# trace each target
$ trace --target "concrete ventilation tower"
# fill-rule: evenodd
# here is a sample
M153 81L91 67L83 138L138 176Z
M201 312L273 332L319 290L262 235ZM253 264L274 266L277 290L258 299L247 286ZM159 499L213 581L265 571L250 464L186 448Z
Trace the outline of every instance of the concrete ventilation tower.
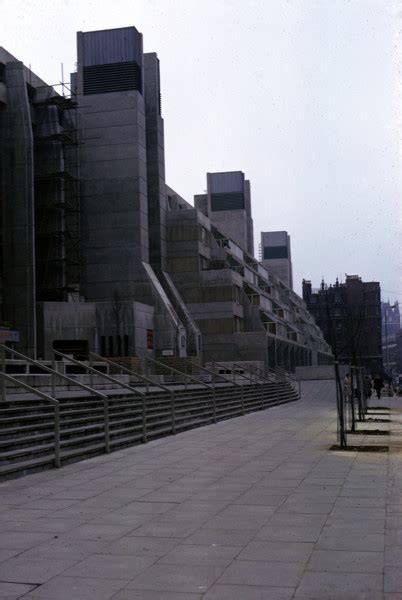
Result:
M239 171L231 172L207 173L207 194L195 196L195 206L210 218L211 222L232 239L242 248L254 256L253 223L251 213L250 181L246 180L243 172Z
M286 231L275 231L273 232L261 232L261 244L262 264L272 273L284 282L289 288L293 290L293 278L291 256L291 252L290 237Z

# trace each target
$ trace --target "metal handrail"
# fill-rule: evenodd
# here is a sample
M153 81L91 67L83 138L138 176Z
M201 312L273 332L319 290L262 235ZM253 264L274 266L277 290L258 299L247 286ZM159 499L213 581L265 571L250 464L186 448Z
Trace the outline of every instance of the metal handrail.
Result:
M104 424L105 446L105 452L110 453L109 418L109 413L108 396L62 373L53 368L48 367L40 362L25 355L4 345L0 344L0 349L8 352L12 355L21 357L25 361L38 367L51 375L51 379L52 395L55 396L55 378L58 377L67 381L102 399L104 410ZM3 367L3 371L5 374L5 360L4 356L2 360Z
M108 374L102 372L92 366L71 357L53 349L54 354L61 357L65 360L84 368L90 375L92 384L92 376L94 373L101 376L119 386L129 390L133 395L137 394L141 398L142 404L142 423L143 431L142 436L144 444L147 440L146 413L146 394L114 378ZM108 403L105 407L105 432L107 427L107 440L106 453L110 453L109 436L109 416Z
M59 377L97 396L103 399L108 397L104 394L96 390L91 387L76 380L42 363L4 345L0 344L0 350L4 350L8 352L13 355L21 357L25 361L36 366L45 371L54 377ZM52 381L52 392L54 396L54 381ZM4 364L3 365L3 371L5 372Z
M262 368L257 367L249 364L248 368L252 371L254 370L255 373L270 383L274 383L277 382L277 379L273 379L271 374L270 373L268 369L268 371Z
M268 382L273 383L281 383L285 382L294 387L298 384L298 392L299 398L301 395L301 385L299 380L294 377L287 378L281 379L276 378L275 380L270 379L271 375L270 371L275 373L275 369L268 368L268 370L257 368L250 365L249 369L253 369L259 373L259 374L263 373L262 377L268 381Z
M185 385L185 389L187 389L187 379L188 379L204 386L205 387L210 388L214 385L210 385L205 382L194 377L175 368L156 360L149 357L144 357L144 360L152 363L171 371L172 374L174 372L186 378Z
M21 382L17 379L1 371L0 375L2 379L2 391L3 399L4 401L6 396L5 391L5 382L8 381L18 385L32 393L35 394L44 399L54 406L55 419L54 434L55 459L54 460L56 468L60 468L60 404L58 400L43 392L34 388L23 382Z
M243 373L236 373L235 370L236 366L239 369L244 369L244 367L243 366L233 362L229 364L233 365L232 366L233 376L233 382L235 382L235 379L236 375L239 375L246 379L247 381L251 381L252 385L255 385L256 383L261 386L261 408L263 408L264 404L264 384L263 382L255 381L252 377L248 376ZM212 363L224 368L226 366L221 363Z
M279 373L279 375L283 375L284 379L282 380L292 385L296 390L296 383L298 386L298 395L301 396L301 384L300 382L293 373L286 371L286 369L282 368L278 368L274 369L274 371Z
M112 365L120 368L120 370L130 375L136 376L141 380L146 382L146 392L149 393L149 382L170 394L172 429L172 433L176 434L175 412L174 393L172 389L158 382L153 381L152 379L129 369L110 359L101 356L90 351L89 356L106 362L108 365ZM142 402L142 408L143 430L142 436L144 444L147 440L146 408L146 399L144 395Z
M245 414L244 397L244 387L240 384L221 374L217 373L213 370L206 368L208 367L203 367L199 366L199 368L208 372L214 376L216 376L225 381L236 387L240 387L241 403L241 410L243 416Z
M243 373L236 373L234 369L233 368L244 369L244 367L243 366L233 362L228 363L232 366L233 375L233 379L237 376L244 377L247 381L251 381L254 385L256 383L259 385L264 385L264 384L260 382L255 380L250 376L248 376ZM226 365L221 363L215 362L211 363L214 364L221 368L226 368L224 369L230 368ZM236 383L235 380L234 383Z
M109 358L107 358L92 352L90 352L89 355L97 359L119 368L123 372L136 377L141 380L147 383L146 390L149 391L149 384L154 385L167 392L171 393L173 391L169 387L161 383L134 371L116 362Z
M180 375L184 375L185 379L185 390L187 391L188 387L187 380L195 381L196 383L200 384L208 389L212 388L213 400L213 422L216 423L216 405L215 388L214 384L210 385L186 373L181 372L181 371L154 359L152 359L149 357L144 357L146 367L147 365L147 360L153 364L161 366L166 369L170 370L171 374L174 372ZM172 391L172 421L173 425L172 428L174 434L175 432L175 410L174 395Z
M207 367L198 365L197 364L197 368L207 372L212 375L221 379L233 385L238 387L242 387L241 384L240 384L225 376L219 373L217 373L212 369L208 369ZM214 364L216 363L211 363Z
M144 392L137 390L129 385L124 383L105 373L97 369L91 365L87 365L86 363L73 358L60 352L56 350L52 350L54 354L63 358L63 360L68 361L87 370L90 373L100 375L106 379L116 384L121 387L125 388L131 391L132 393L137 394L141 397L145 395Z
M279 368L268 367L268 373L271 372L276 379L278 381L282 381L286 380L286 371L278 369Z

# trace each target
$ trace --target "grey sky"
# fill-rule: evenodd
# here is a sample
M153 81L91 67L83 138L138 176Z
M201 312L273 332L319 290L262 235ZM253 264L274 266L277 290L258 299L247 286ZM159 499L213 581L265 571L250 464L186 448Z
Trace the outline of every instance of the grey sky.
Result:
M162 103L166 137L166 170L168 183L188 200L205 189L207 171L243 170L251 181L256 243L261 230L287 229L291 236L296 291L300 291L302 277L310 278L318 286L322 274L328 282L347 273L381 281L384 298L402 299L401 207L402 61L402 0L115 0L111 2L76 0L0 0L0 44L31 67L37 74L50 83L60 82L62 61L66 74L74 68L76 31L135 25L144 35L144 50L157 52L161 61Z

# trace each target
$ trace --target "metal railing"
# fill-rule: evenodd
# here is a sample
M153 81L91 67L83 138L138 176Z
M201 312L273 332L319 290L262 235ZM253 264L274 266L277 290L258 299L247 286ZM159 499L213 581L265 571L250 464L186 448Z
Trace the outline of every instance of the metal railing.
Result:
M120 369L121 372L137 378L146 383L146 393L149 394L149 383L161 389L170 395L171 407L172 433L176 434L174 403L174 392L171 388L156 381L135 371L133 371L122 365L108 358L103 357L90 351L89 355L91 359L101 360L107 364ZM143 441L147 442L146 412L146 397L142 398L143 435Z
M209 389L211 389L211 386L203 381L196 378L175 368L165 364L155 359L148 357L143 358L144 361L146 372L148 368L148 363L152 364L159 368L159 369L163 368L169 371L171 376L175 373L181 377L185 376L184 377L184 385L186 392L188 389L188 382L189 380ZM171 402L172 426L173 434L176 430L175 421L175 403L174 392L172 389ZM212 385L213 394L214 412L214 422L216 422L215 403L215 391Z
M10 375L9 375L4 372L0 372L0 376L2 380L2 388L3 400L5 400L5 383L8 381L27 390L29 392L36 395L50 403L54 408L54 452L55 456L54 461L55 467L60 468L60 404L58 400L43 392L34 388Z
M95 374L102 377L116 385L117 387L121 387L127 389L132 393L140 396L144 396L144 393L100 370L94 367L92 359L90 359L90 364L76 359L68 355L64 354L57 350L53 350L54 355L61 357L64 362L69 362L78 366L88 372L90 376L91 386L92 388L93 384L93 375Z
M142 435L144 444L147 440L146 421L146 394L136 389L129 385L124 383L113 377L93 367L93 364L87 364L72 357L55 350L53 350L54 355L62 358L66 362L70 362L85 369L90 375L91 386L93 386L93 374L99 375L118 386L129 390L135 397L136 393L141 399L142 403L143 433ZM106 404L107 408L105 415L105 430L107 427L107 453L110 451L109 446L109 407L108 402ZM105 398L108 398L107 394Z
M159 367L159 368L163 368L170 371L171 377L174 373L184 378L184 386L186 391L188 388L188 381L191 381L210 389L211 385L189 374L155 359L148 357L144 357L143 360L147 369L147 363L149 363Z
M142 415L139 402L134 411L125 411L123 427L119 417L109 422L109 413L110 399L107 395L84 384L70 376L6 347L5 351L39 368L41 372L51 376L53 390L58 377L87 391L92 396L101 398L103 402L103 416L95 416L97 422L100 417L103 421L99 426L99 437L105 439L104 445L100 444L96 451L110 453L110 448L141 441L146 442L150 439L203 424L214 422L263 408L266 400L273 404L274 397L261 380L256 384L255 378L247 373L237 373L238 376L253 385L242 384L223 374L217 372L218 367L228 368L215 362L215 369L199 366L184 358L185 369L181 370L151 358L144 359L148 363L177 376L181 386L169 386L154 380L147 375L143 375L113 361L92 353L91 360L102 360L105 364L120 368L123 373L137 377L145 383L150 394L142 392L95 368L67 355L55 351L56 356L60 356L69 362L103 377L107 380L129 390L132 394L127 394L127 403L131 406L137 396L142 399ZM9 382L19 385L38 397L42 398L54 406L55 412L54 433L54 463L58 468L61 462L60 419L61 402L51 395L36 389L12 376L0 371L1 377L0 382ZM84 431L80 442L81 454L85 456L86 448L91 446L93 435L86 435ZM208 374L209 382L186 372L189 365L202 373ZM68 411L63 422L67 433L72 426L70 420L76 418ZM170 397L163 394L153 397L151 385L169 393ZM84 403L86 412L85 418L92 417L92 402ZM74 401L73 411L82 412L81 403ZM35 410L32 419L39 420L43 419L42 413ZM35 442L35 447L41 448L41 439ZM5 384L1 383L4 399L6 390ZM69 440L63 442L66 449L70 444ZM46 411L46 407L41 402L40 409ZM244 368L234 362L233 367ZM11 403L6 410L13 410ZM3 371L5 371L5 361L3 357ZM25 461L30 457L27 453ZM75 450L75 456L80 453ZM22 471L27 466L21 466ZM50 454L49 462L53 459ZM184 389L189 391L183 394ZM127 434L121 435L126 430Z
M298 395L301 396L301 385L300 380L297 379L294 374L288 371L282 367L278 367L274 368L270 367L267 369L274 374L278 381L287 383L291 386L296 390L296 384L298 387Z
M109 415L108 396L99 391L68 376L42 363L4 345L0 344L0 348L4 353L7 352L13 356L17 356L27 362L36 366L41 370L51 375L51 383L52 397L55 397L55 386L56 378L58 377L86 391L91 395L94 395L102 399L104 408L104 421L105 443L105 452L110 453L109 426ZM2 396L4 400L6 396L5 378L2 378ZM5 354L3 354L2 361L2 368L4 375L6 370L6 363Z
M244 373L244 366L243 366L233 362L229 364L232 365L232 382L237 383L235 380L236 377L241 377L245 379L253 385L257 384L261 386L261 408L264 404L264 384L259 381L254 380L250 375L248 376ZM212 365L215 365L222 369L226 370L231 369L227 365L215 362L213 362ZM239 371L239 369L243 371L241 374ZM244 388L243 390L243 398L244 396ZM244 405L244 399L243 402Z
M240 387L241 401L242 413L244 416L244 390L242 386L236 382L234 382L230 379L219 373L217 373L213 370L201 365L196 365L197 369L208 373L211 377L211 383L213 390L213 396L214 418L214 422L216 422L216 393L214 377L216 377L234 386ZM184 361L188 364L191 364L191 366L195 366L189 361Z

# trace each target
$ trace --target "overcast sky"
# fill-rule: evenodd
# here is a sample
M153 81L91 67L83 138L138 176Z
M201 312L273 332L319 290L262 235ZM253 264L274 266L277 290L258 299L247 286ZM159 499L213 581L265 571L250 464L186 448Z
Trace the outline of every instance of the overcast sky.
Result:
M380 280L384 299L402 300L401 204L402 194L402 0L112 0L0 0L0 44L52 85L60 81L62 62L65 74L73 70L76 57L76 32L133 25L144 34L144 51L157 51L161 62L162 105L165 128L166 170L168 183L189 201L206 188L206 171L242 170L251 181L253 213L257 254L261 230L287 230L291 236L295 289L300 292L303 276L318 286L322 275L328 283L347 274L360 274L365 280Z

